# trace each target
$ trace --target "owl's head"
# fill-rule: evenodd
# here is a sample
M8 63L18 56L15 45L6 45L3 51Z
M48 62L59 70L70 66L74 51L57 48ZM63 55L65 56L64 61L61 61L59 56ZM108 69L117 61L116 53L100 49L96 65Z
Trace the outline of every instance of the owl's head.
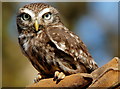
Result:
M49 5L42 3L33 3L29 4L24 6L25 7L20 8L17 16L17 25L19 32L22 30L28 30L33 32L33 31L35 32L40 30L48 26L53 25L54 25L60 22L59 14L57 10L53 7Z

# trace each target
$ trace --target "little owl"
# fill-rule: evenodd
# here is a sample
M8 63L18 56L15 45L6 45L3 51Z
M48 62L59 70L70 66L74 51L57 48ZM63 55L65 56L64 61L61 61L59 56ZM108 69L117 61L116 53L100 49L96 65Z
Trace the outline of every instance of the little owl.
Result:
M33 3L26 5L18 10L20 11L18 12L16 22L17 20L17 26L19 37L18 35L18 40L23 53L30 61L35 68L39 73L38 77L35 80L35 82L37 82L41 79L45 78L49 78L54 77L54 80L57 81L62 79L67 75L78 73L90 73L98 67L96 63L88 52L88 51L85 45L80 39L77 35L70 31L69 30L69 29L65 27L60 18L59 13L55 8L49 5L42 3Z

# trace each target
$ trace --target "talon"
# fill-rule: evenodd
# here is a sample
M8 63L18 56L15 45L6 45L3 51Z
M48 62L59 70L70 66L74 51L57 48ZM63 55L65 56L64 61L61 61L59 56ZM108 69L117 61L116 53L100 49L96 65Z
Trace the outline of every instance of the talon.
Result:
M34 84L35 83L39 82L42 78L42 77L39 72L34 80Z
M54 77L53 81L56 81L57 77L58 79L59 72L57 70L54 75Z
M56 71L54 77L54 79L53 80L57 82L55 83L61 82L59 81L65 78L65 74L62 72L60 72Z
M34 83L37 83L37 79L35 77L34 79Z
M59 72L58 79L61 80L65 78L65 75L62 71L60 74Z

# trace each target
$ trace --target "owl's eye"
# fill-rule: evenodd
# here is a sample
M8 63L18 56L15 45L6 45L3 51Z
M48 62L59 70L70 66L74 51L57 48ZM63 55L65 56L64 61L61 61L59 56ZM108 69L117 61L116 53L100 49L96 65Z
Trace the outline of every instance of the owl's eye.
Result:
M49 20L51 17L51 13L49 12L45 14L41 17L47 20Z
M28 14L24 13L21 15L22 19L26 21L31 20L31 16Z

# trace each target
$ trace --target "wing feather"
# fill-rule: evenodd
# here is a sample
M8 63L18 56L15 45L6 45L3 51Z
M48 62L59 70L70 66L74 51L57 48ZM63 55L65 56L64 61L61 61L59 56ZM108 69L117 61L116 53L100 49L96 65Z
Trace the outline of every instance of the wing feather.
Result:
M75 61L79 61L84 64L87 68L92 69L96 69L98 66L97 65L89 53L86 46L85 45L80 39L79 37L72 32L63 28L54 27L51 27L47 28L46 32L51 41L55 44L58 49L64 52L73 57Z
M52 28L48 28L47 30L47 34L52 42L54 43L59 50L61 50L70 55L73 57L78 57L79 55L84 53L84 51L86 56L90 56L90 54L89 54L87 49L83 42L79 39L79 37L72 32L64 29L65 28L61 28L53 27Z

